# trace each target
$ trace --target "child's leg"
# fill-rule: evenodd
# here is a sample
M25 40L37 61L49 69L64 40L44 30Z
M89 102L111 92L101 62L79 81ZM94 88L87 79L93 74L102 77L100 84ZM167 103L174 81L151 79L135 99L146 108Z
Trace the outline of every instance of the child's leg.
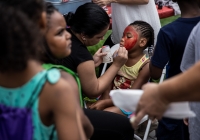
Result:
M114 106L110 107L109 107L103 110L106 111L115 113L125 116L127 116L123 113L122 112L118 107Z

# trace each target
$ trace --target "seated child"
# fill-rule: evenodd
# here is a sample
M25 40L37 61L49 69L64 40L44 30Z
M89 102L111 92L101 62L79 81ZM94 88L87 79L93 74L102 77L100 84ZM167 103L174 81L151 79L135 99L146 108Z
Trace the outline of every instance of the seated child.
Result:
M129 117L134 112L130 112L125 110L120 109L117 107L113 105L112 101L109 96L109 94L110 90L115 89L142 89L140 88L144 85L143 84L147 83L150 77L149 70L149 65L150 59L149 57L151 56L154 43L154 31L152 27L147 23L143 21L135 21L126 27L124 31L123 36L120 43L120 47L124 46L128 51L128 59L126 63L121 68L118 72L113 81L113 82L108 90L102 94L98 101L93 103L88 106L88 108L93 109L102 110L116 113ZM140 127L143 128L139 130L143 133L146 127L146 122ZM144 51L147 47L148 49L149 55L145 54L144 55ZM157 124L151 129L154 130L157 126ZM142 136L143 134L139 135Z
M148 47L148 49L151 49L154 43L154 31L152 27L147 23L143 21L135 21L125 28L120 44L120 47L124 46L128 51L128 59L126 63L121 68L118 72L110 86L110 88L101 95L100 99L96 102L90 105L89 106L90 109L94 109L103 110L109 111L128 116L130 115L129 113L114 106L109 96L109 93L111 89L141 89L142 85L148 82L149 78L149 56L146 54L144 54L144 50Z

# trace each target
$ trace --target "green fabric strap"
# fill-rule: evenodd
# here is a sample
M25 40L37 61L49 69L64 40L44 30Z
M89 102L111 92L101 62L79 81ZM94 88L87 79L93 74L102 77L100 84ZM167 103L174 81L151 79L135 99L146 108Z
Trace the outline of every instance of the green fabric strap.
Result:
M83 107L83 102L81 88L80 80L75 72L74 72L68 68L61 65L47 64L43 64L42 67L47 70L53 68L61 69L72 75L75 79L78 85L79 95L81 107Z

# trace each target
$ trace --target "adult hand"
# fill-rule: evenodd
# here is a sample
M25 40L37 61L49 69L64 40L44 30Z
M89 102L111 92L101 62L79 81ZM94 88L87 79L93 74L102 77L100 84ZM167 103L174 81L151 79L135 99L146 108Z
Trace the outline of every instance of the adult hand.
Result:
M106 53L102 53L102 48L98 49L98 51L94 54L93 58L95 65L95 67L97 67L101 64L103 60L103 56L106 56L107 53L105 52Z
M126 62L128 59L128 52L125 47L119 47L119 49L118 50L114 52L113 57L114 57L113 60L114 58L113 64L118 67L122 67Z
M166 110L169 103L169 102L164 99L161 95L159 91L159 85L157 84L156 84L151 83L144 85L142 89L145 91L141 97L136 110L135 116L133 116L130 120L134 128L138 128L137 127L141 119L147 114L151 120L157 119L161 119L162 116L165 111Z
M107 5L111 3L113 1L111 0L92 0L92 1L102 7Z
M99 100L97 101L91 105L90 104L89 109L102 110L103 110L107 107L106 102L106 100Z

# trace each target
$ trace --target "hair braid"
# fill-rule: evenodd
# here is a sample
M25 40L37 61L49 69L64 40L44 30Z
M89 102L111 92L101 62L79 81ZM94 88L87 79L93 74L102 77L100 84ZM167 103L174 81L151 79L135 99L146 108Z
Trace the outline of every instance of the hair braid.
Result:
M147 40L148 40L145 48L148 47L148 52L150 57L151 57L153 53L154 43L154 31L151 25L148 23L144 21L138 21L140 20L136 21L130 24L130 25L135 27L137 31L139 31L141 33L141 37L147 38Z

